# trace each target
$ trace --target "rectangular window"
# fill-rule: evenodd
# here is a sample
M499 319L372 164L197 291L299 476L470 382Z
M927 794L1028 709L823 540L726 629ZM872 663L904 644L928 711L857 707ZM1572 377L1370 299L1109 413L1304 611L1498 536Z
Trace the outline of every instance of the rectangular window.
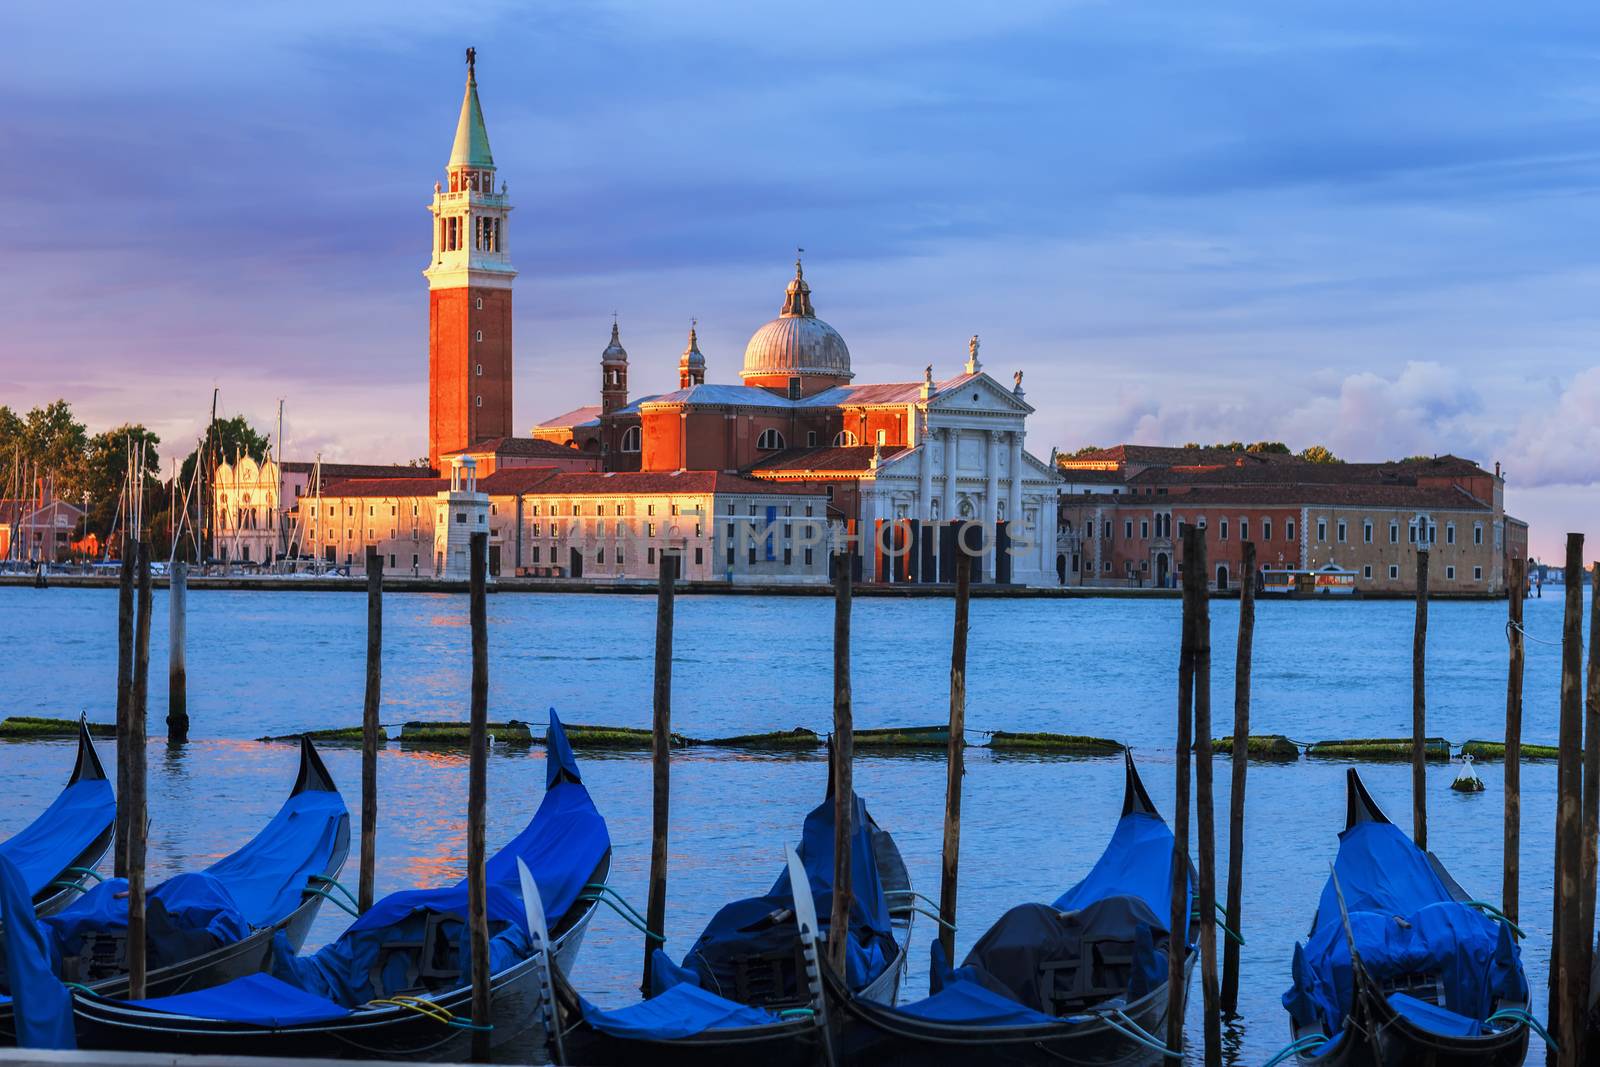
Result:
M1399 576L1399 569L1398 565L1390 564L1388 570L1388 576L1390 580L1397 580Z
M1270 541L1272 534L1272 520L1269 518L1263 518L1262 523L1262 537L1264 541Z
M1399 523L1395 520L1391 520L1389 531L1389 543L1396 544L1399 542Z
M1447 566L1445 569L1445 576L1447 580L1455 580L1455 566Z
M1140 537L1146 540L1149 536L1149 528L1150 524L1148 520L1141 520L1140 527Z
M1446 541L1447 545L1454 545L1456 542L1456 533L1454 523L1448 523L1446 529Z
M1294 519L1287 519L1285 522L1285 540L1291 542L1296 539L1296 524Z
M1347 542L1347 524L1345 520L1340 520L1337 524L1337 541L1342 544Z
M1370 580L1372 577L1372 568L1370 564L1363 567L1363 578Z
M466 513L456 513L456 524L466 524Z
M804 550L803 560L806 567L812 566L814 557L812 548L808 547Z
M1325 543L1327 539L1327 523L1325 519L1318 519L1317 524L1317 536L1316 538L1318 543Z
M1483 545L1483 527L1481 522L1474 524L1474 545Z
M1408 532L1408 543L1413 544L1417 543L1418 530L1416 523L1410 523L1407 528Z
M605 550L603 546L596 549L596 562L599 564L603 564L605 560Z
M531 551L531 562L537 565L540 561L540 546L532 546Z
M1129 520L1125 520L1125 537L1132 540L1133 534L1133 523L1131 519Z
M1224 541L1228 540L1229 523L1227 517L1219 518L1218 534L1219 540Z
M1482 580L1482 566L1474 566L1474 580Z
M1104 538L1109 539L1113 536L1112 531L1112 522L1109 520L1104 520L1102 533Z
M1373 525L1371 520L1365 520L1363 526L1363 542L1366 544L1373 544Z
M654 564L655 562L656 551L654 547L647 547L647 564Z
M816 447L818 443L818 435L816 431L812 430L807 432L807 443L808 447Z
M1249 541L1249 520L1245 517L1239 517L1239 537L1241 541Z

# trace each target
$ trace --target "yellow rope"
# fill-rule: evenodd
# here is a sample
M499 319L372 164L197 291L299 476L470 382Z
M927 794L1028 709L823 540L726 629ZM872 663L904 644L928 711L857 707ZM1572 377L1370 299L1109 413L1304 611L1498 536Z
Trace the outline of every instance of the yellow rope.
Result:
M434 1002L411 996L397 996L392 998L375 999L368 1002L369 1005L387 1005L410 1010L431 1018L443 1024L449 1025L454 1017L449 1011Z

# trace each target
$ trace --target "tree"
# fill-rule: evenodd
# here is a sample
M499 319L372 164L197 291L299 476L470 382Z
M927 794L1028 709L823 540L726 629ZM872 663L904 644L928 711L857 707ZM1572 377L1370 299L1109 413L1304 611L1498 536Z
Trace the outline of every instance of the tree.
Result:
M1308 462L1322 464L1336 464L1344 462L1325 446L1319 444L1307 447L1300 453L1300 457Z
M1103 451L1102 447L1094 444L1088 444L1066 454L1069 458L1076 458L1091 454L1096 452Z
M1246 446L1245 451L1250 453L1261 454L1280 454L1287 455L1292 453L1289 447L1282 442L1270 441L1259 441Z
M206 454L208 471L211 463L232 463L239 457L248 455L259 462L268 458L271 446L270 437L255 430L241 414L231 418L219 419L208 428L206 436L185 459L180 470L180 486L189 486L193 479L195 462L203 450Z
M137 456L142 446L144 459L140 487L148 534L154 512L165 509L160 473L159 437L141 424L125 424L96 435L88 440L82 454L79 495L87 491L89 498L89 513L85 526L87 532L94 532L104 541L117 523L119 512L125 527L127 517L123 497L130 455Z

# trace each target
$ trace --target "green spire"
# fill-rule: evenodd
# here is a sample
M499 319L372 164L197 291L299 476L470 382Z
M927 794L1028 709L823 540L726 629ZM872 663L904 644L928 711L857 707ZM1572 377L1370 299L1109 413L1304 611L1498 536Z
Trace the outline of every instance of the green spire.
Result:
M475 49L467 49L468 77L457 129L449 162L450 167L463 166L478 168L493 168L494 164L485 126L475 78Z

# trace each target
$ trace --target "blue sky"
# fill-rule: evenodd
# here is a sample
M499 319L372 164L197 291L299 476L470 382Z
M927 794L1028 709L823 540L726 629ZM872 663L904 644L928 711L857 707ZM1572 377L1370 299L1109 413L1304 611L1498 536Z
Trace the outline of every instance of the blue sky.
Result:
M748 334L778 311L796 245L804 245L817 309L850 343L859 380L904 380L957 368L975 331L998 378L1025 370L1035 454L1091 443L1279 438L1365 460L1445 450L1507 465L1512 509L1535 522L1536 549L1551 557L1564 529L1600 529L1600 11L1582 4L1342 3L695 4L398 3L9 8L0 17L1 260L0 401L23 406L66 395L94 427L140 419L174 442L193 437L217 384L224 409L267 423L284 397L289 451L382 462L419 455L425 446L427 200L453 137L467 44L475 45L491 143L515 203L517 426L592 400L612 310L619 312L636 393L669 389L692 315L714 380L734 380Z

